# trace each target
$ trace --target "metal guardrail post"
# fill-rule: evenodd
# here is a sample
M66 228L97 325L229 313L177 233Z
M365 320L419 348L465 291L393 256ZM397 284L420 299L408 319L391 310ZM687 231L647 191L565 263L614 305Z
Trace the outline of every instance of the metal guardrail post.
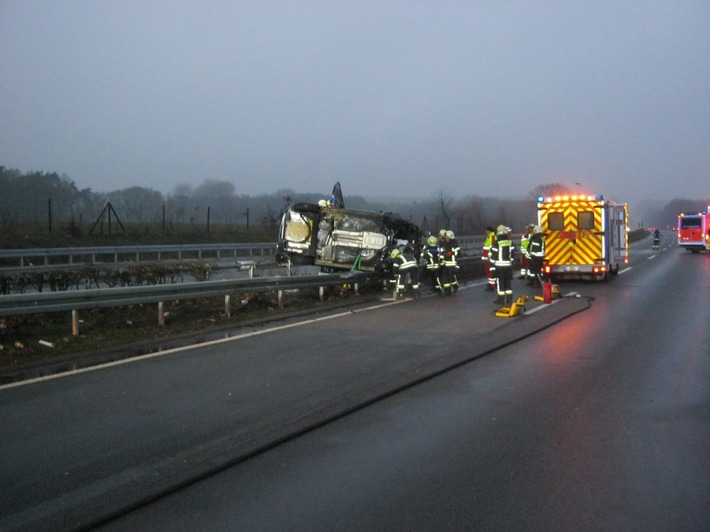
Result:
M225 314L227 318L231 318L231 294L226 294L225 297L224 302Z
M79 336L79 325L78 312L77 310L73 310L71 311L72 321L72 335L76 337Z

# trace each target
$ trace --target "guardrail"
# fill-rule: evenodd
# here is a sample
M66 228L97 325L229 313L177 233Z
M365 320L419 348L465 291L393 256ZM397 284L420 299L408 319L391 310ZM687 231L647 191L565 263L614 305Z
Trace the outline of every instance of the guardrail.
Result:
M132 256L136 261L177 260L172 257L166 259L166 254L181 257L188 253L197 254L200 259L208 252L217 255L212 258L224 258L225 251L235 258L235 267L250 268L250 279L241 279L133 286L0 295L0 316L65 311L72 311L74 335L78 334L78 311L82 309L131 305L147 303L158 303L158 324L164 324L163 305L165 301L181 300L225 295L225 314L230 315L230 296L234 293L269 291L278 291L279 305L282 304L283 291L325 287L342 284L355 284L357 292L357 283L384 277L378 273L352 272L311 276L286 276L252 278L253 270L258 261L236 261L240 257L267 257L272 255L277 247L272 243L252 244L224 244L74 248L59 248L12 250L0 250L0 259L15 258L28 270L43 268L26 265L26 259L39 256L47 266L51 257L64 257L69 261L62 265L54 264L55 269L86 265L87 256L91 265L104 264L96 258L110 256L117 262L121 257ZM484 237L464 236L459 239L465 260L473 260L479 256Z
M118 264L124 262L155 262L193 259L206 260L211 259L222 260L229 259L271 257L276 254L276 243L249 243L245 244L230 243L226 244L149 245L145 246L113 246L50 248L0 249L0 261L14 263L0 266L0 271L21 268L48 268L66 268L73 265L95 265ZM465 256L472 256L480 252L485 236L458 236L457 239Z
M213 259L220 260L232 258L236 260L241 257L268 257L276 254L276 243L249 243L245 244L229 243L225 244L154 245L138 246L113 246L50 248L0 249L0 261L13 263L2 268L20 268L41 266L82 265L91 265L131 261L135 262L192 259Z
M150 303L158 303L158 325L164 325L163 302L225 295L225 314L231 315L231 295L237 293L278 291L279 305L281 306L284 291L348 284L354 285L356 292L360 283L384 277L380 274L357 272L349 272L339 274L326 274L310 276L274 277L182 283L171 285L155 285L100 289L90 289L58 292L6 295L0 296L0 316L65 311L71 311L73 335L78 335L78 311L82 309L122 306Z

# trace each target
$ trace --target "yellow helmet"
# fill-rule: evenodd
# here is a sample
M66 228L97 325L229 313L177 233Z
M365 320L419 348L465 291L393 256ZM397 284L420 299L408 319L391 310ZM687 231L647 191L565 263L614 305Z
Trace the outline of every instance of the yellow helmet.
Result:
M395 258L401 255L401 251L397 248L395 248L391 251L391 255L390 253L391 258Z
M437 241L436 237L432 235L427 238L427 244L430 246L435 246L437 245Z

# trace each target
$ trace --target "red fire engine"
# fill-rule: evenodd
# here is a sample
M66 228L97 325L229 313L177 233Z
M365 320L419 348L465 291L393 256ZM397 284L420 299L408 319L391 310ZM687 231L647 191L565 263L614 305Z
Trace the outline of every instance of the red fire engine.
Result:
M681 212L678 216L677 234L678 238L678 245L694 253L697 253L703 250L710 249L710 205L706 213L699 212L690 214Z

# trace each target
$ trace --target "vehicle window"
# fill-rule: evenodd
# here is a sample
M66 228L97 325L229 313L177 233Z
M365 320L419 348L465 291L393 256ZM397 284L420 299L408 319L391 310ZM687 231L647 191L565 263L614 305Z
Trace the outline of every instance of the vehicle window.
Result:
M590 230L594 229L595 225L594 220L594 213L591 211L586 211L578 213L578 230Z
M694 228L698 228L701 226L701 222L699 217L695 217L691 218L682 218L681 221L681 228L683 229Z
M560 231L564 229L564 217L563 213L559 212L553 212L548 214L548 229L551 231Z

